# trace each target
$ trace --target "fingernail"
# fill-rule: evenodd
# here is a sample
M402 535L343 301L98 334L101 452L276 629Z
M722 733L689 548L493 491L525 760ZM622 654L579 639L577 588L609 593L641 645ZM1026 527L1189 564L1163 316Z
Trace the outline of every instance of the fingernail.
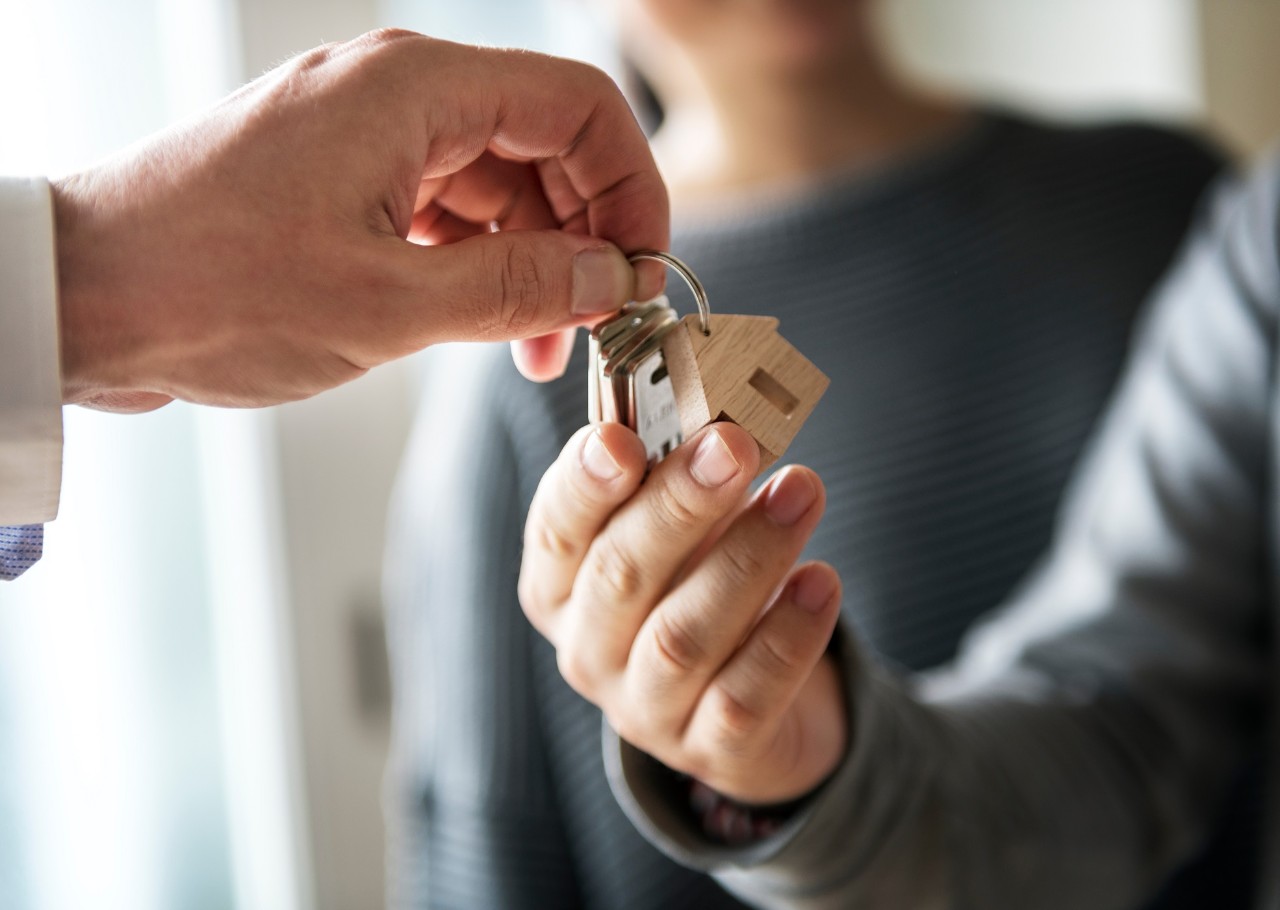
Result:
M603 313L619 309L631 294L633 282L633 270L619 252L605 248L582 250L574 256L573 265L572 311L576 315L583 315Z
M741 466L717 431L713 429L708 431L698 446L690 465L690 470L695 479L704 486L713 488L723 485L735 476L740 470Z
M772 484L766 496L764 507L767 515L775 523L783 527L795 525L810 509L817 499L817 491L807 472L788 467Z
M792 597L794 603L803 610L814 614L819 613L825 608L835 594L835 590L828 572L810 569L804 572L794 586Z
M583 447L580 458L582 465L591 476L600 482L609 482L619 477L622 473L622 468L614 458L603 441L600 430L596 430L589 437Z

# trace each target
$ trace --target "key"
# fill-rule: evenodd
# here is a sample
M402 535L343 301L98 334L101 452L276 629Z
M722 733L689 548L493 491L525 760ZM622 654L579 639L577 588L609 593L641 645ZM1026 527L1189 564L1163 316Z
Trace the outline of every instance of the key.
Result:
M628 407L624 422L635 429L645 445L651 467L664 458L683 441L679 412L670 376L661 348L657 347L638 358L626 371L627 384L626 399Z
M679 319L665 297L629 305L593 328L591 333L588 387L588 418L593 422L621 422L635 431L644 444L651 469L684 440L712 421L731 420L750 432L760 448L761 472L779 459L829 386L828 378L777 333L778 320L771 318L710 314L706 293L699 280L681 261L666 253L642 251L630 259L656 259L676 270L689 285L698 304L699 316Z
M589 378L589 418L594 421L622 422L635 430L645 444L651 466L664 457L680 442L678 415L674 396L661 352L661 339L679 323L665 296L651 301L627 307L617 316L595 327L591 334L591 368Z

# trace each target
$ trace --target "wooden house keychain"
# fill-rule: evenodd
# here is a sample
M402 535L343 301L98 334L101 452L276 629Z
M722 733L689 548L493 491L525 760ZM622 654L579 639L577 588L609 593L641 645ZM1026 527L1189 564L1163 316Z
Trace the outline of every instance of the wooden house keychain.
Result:
M759 444L761 472L780 458L828 387L830 379L777 333L778 320L771 317L711 314L707 295L699 279L684 263L669 253L643 250L630 256L632 262L644 259L660 261L680 274L692 290L699 312L680 319L664 296L642 303L633 303L592 329L590 338L589 417L592 422L619 421L637 432L646 447L651 468L684 440L712 421L729 420L746 429Z

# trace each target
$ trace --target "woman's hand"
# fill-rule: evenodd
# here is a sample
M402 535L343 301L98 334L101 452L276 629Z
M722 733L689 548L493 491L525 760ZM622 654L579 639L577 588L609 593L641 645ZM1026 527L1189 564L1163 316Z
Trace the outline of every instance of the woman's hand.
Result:
M844 753L848 732L838 671L824 654L838 616L841 584L828 564L794 565L824 511L825 493L819 478L805 467L786 467L743 504L759 461L756 443L743 429L722 422L704 430L656 467L642 486L646 456L638 437L617 423L584 428L569 443L540 484L527 522L519 598L530 621L556 646L560 670L573 688L599 706L620 736L674 769L685 772L725 795L750 803L782 802L805 794L831 774Z

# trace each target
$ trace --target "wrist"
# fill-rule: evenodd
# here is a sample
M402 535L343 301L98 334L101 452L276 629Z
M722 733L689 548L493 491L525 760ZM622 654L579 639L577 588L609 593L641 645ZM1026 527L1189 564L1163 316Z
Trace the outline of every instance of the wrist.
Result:
M84 178L78 174L51 183L54 217L56 262L58 290L59 337L64 403L75 403L91 396L95 386L90 378L93 371L91 346L87 340L99 332L93 328L93 280L85 249L91 210Z
M815 746L827 745L817 750L827 756L815 763L804 763L807 772L780 790L769 787L754 790L750 796L730 796L693 777L672 771L685 789L688 807L697 819L704 834L713 841L729 846L742 846L770 837L811 801L832 776L848 752L850 734L843 694L843 677L834 652L835 638L815 669L795 707L804 717L798 723L811 731L808 741Z
M133 303L117 289L123 280L127 257L120 257L103 200L94 184L105 178L96 173L73 175L51 183L53 205L58 293L59 340L63 402L114 411L137 412L154 409L172 400L166 395L136 390L141 384L135 364L141 339L142 322L133 311ZM106 194L107 199L120 196L118 191Z

